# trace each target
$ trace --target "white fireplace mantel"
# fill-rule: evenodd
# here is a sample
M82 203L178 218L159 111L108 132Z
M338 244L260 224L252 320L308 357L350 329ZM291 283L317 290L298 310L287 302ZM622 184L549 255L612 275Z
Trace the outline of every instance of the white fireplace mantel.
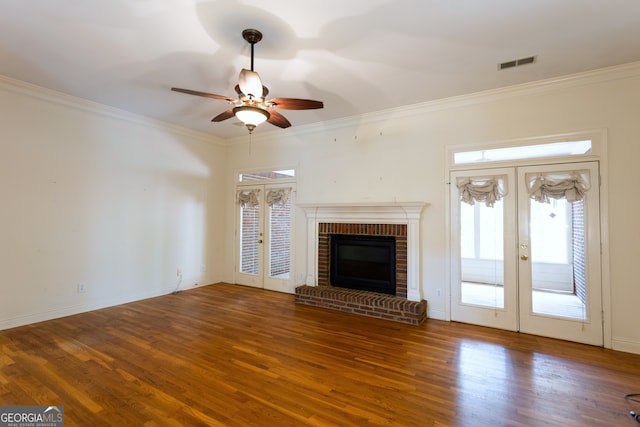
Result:
M318 280L318 224L323 223L402 224L407 224L407 299L413 301L422 301L422 289L420 285L420 222L423 210L428 204L424 202L400 202L396 203L304 203L296 205L304 210L307 220L307 268L306 285L317 286Z

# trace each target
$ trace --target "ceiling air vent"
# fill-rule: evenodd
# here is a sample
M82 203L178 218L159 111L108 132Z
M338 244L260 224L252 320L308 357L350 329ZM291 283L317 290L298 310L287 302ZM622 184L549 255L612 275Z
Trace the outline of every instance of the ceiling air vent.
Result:
M531 56L529 57L523 58L510 61L501 63L498 66L498 70L502 70L515 67L533 63L536 62L536 56Z

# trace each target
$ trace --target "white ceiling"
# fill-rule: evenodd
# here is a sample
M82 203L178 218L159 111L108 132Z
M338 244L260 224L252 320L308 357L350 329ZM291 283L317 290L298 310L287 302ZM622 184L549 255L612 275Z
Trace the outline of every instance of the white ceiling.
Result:
M318 1L268 0L0 0L0 71L2 75L223 138L239 137L247 132L234 118L221 123L211 123L211 118L229 107L225 102L169 91L173 86L231 96L241 68L250 68L250 47L240 36L245 27L262 31L264 39L255 46L255 67L273 97L309 98L324 101L325 109L308 111L281 111L295 126L351 116L626 63L640 60L640 0L330 0ZM498 72L498 63L535 55L536 63ZM275 131L288 132L263 123L255 132Z

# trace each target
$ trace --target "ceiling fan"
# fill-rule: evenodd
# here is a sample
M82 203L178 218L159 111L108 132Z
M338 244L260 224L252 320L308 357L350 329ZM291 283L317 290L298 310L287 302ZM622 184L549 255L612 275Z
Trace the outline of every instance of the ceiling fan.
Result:
M182 93L227 101L233 107L214 117L211 122L220 122L235 116L247 127L250 134L260 123L267 122L281 128L291 127L291 123L281 114L273 109L275 108L287 110L303 110L323 108L323 102L314 100L294 98L266 98L269 92L268 88L263 85L259 76L254 70L254 45L262 39L262 33L254 29L245 29L242 33L243 38L251 45L251 69L241 69L238 82L234 89L239 97L235 98L187 89L173 87L171 90Z

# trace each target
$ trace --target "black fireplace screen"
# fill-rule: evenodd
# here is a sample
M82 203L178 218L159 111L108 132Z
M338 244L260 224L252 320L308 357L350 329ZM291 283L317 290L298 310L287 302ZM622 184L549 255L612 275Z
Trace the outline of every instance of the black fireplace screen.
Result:
M370 291L395 295L396 262L395 247L395 237L391 236L331 235L330 264L330 284L334 286Z

